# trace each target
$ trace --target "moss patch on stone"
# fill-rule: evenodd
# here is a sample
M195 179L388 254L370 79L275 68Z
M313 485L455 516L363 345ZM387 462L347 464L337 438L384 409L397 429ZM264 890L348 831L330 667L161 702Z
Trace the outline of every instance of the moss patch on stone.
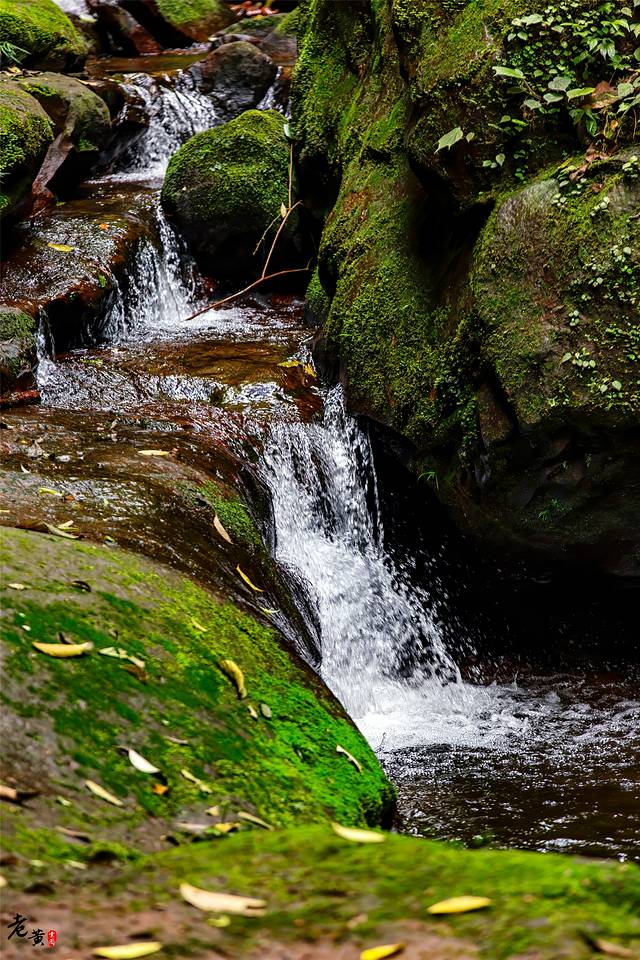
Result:
M389 815L393 793L367 744L320 681L283 648L275 632L169 570L114 549L86 545L34 533L4 530L2 534L3 606L6 677L2 692L5 717L12 717L12 742L5 754L5 775L28 784L35 770L42 797L36 818L40 825L55 821L77 830L90 825L97 839L144 845L169 830L168 820L208 822L204 810L218 803L224 809L247 809L277 826L331 817L350 823L378 823ZM56 659L34 651L32 642L56 642L61 632L68 642L93 642L93 650L82 658ZM133 747L163 772L170 791L160 796L153 789L154 778L136 771L119 747ZM221 659L235 660L244 673L249 698L240 701L235 685L219 668ZM120 810L89 794L83 780L92 779L124 801ZM98 653L115 647L144 662L144 674L131 662ZM338 743L361 760L362 774L335 751ZM56 793L70 800L71 806L56 806ZM89 583L90 591L73 585L73 580ZM25 583L26 590L14 590L6 584ZM184 778L183 769L200 782Z
M22 58L23 65L36 66L45 66L60 70L80 63L86 55L86 45L68 17L53 0L0 0L0 41L6 41L26 51L27 55Z
M52 126L46 113L35 99L12 83L6 82L0 85L0 218L13 213L29 192L34 178L53 138Z
M170 24L195 40L204 40L212 33L224 27L230 22L232 15L219 0L157 0L158 9L163 18Z
M35 363L36 345L36 339L35 332L36 326L34 318L30 315L17 308L0 306L0 392L5 393L13 388L17 378L21 373L29 369Z
M45 72L38 75L32 75L22 78L18 82L20 87L36 99L51 118L57 134L63 132L67 133L74 145L76 152L98 152L108 141L111 128L111 120L107 104L87 86L74 78L50 72Z

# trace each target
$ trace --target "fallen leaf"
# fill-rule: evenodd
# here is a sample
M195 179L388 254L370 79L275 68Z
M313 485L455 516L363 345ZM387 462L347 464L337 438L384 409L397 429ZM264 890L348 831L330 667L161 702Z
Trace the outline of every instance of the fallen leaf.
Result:
M98 784L91 780L86 780L85 784L89 790L97 796L114 805L120 807L124 805L122 800L116 797Z
M66 244L49 243L46 245L50 248L60 252L72 252L74 249L74 247Z
M260 607L260 610L266 615L273 615L277 613L278 612L276 609L272 608Z
M44 456L44 451L37 440L34 440L32 444L27 447L26 454L28 458L36 459ZM23 469L22 468L24 472L29 472Z
M58 524L58 529L62 530L66 530L75 525L73 520L69 520L62 523Z
M201 792L208 794L212 793L212 788L206 783L194 775L187 769L183 768L180 772L183 778L197 785Z
M109 229L109 224L107 223L101 223L97 226L102 230L106 230Z
M82 592L91 592L91 588L90 584L83 580L74 580L70 582L70 585ZM70 524L74 521L69 521ZM62 529L62 527L59 528Z
M221 537L226 541L231 544L233 541L216 514L214 517L213 523L214 527Z
M77 831L63 826L57 825L56 830L65 835L74 839L82 840L82 841L87 843L91 842L91 838L89 834L81 831Z
M212 917L208 918L206 922L211 926L219 928L224 928L229 926L232 920L227 916L222 916L216 918Z
M258 593L263 593L264 591L255 585L245 573L244 573L239 565L237 565L236 569L243 581L254 591Z
M211 817L220 817L220 806L216 805L209 808L204 812Z
M313 378L317 378L316 370L308 363L303 365L303 371L309 376Z
M343 839L358 843L379 843L386 840L385 834L356 828L345 827L333 821L331 825L334 832Z
M282 219L286 218L287 214L287 208L283 201L281 204L280 211Z
M188 741L184 739L173 736L168 735L164 738L168 741L177 745L184 746L188 745Z
M362 773L362 767L358 760L354 756L341 746L337 745L336 749L336 753L340 754L345 755L349 762L351 762L356 768L358 772Z
M148 774L153 774L160 773L160 769L153 765L141 755L134 750L129 748L127 751L129 760L132 766L140 772Z
M27 589L27 587L25 584L17 582L13 582L7 584L8 587L15 590L20 591Z
M444 900L436 903L427 908L427 912L433 915L462 913L485 908L491 905L491 900L485 897L469 896L461 896Z
M270 707L264 703L260 703L260 709L262 714L265 718L270 719L272 718L272 712Z
M94 948L92 952L94 956L104 958L107 960L133 960L159 952L163 946L162 942L152 941L143 941L141 942L112 946Z
M7 882L6 878L2 875L0 875L0 888L3 888L7 886Z
M237 822L225 822L211 825L210 829L217 831L221 834L225 835L238 829L242 825Z
M46 520L43 524L47 532L53 535L68 539L75 540L80 539L79 535L72 534L60 528L50 524Z
M402 943L383 945L366 949L360 953L360 960L386 960L386 958L394 957L404 951L405 945Z
M609 956L621 958L632 958L637 956L633 951L620 945L614 944L602 939L595 938L589 941L593 948L600 953Z
M155 782L152 788L154 793L161 796L165 794L170 790L169 786L161 783Z
M11 802L19 802L19 796L18 791L14 788L0 784L0 799L5 800Z
M264 916L266 904L263 900L209 891L198 888L186 883L181 883L179 890L184 900L203 911L236 914L249 917Z
M168 451L157 449L148 449L137 451L141 456L152 457L164 457L170 455L170 451Z
M259 716L254 706L248 703L247 708L248 710L250 715L254 720L258 720Z
M129 661L140 670L144 670L145 665L145 661L127 653L126 651L121 648L109 647L107 648L103 648L98 651L99 654L110 657Z
M260 818L248 812L244 811L240 811L237 815L240 819L262 827L267 830L274 830L273 826L268 823Z
M300 360L293 359L289 359L278 363L278 367L289 368L294 368L303 366Z
M57 643L47 643L33 642L32 644L35 649L42 653L55 658L65 658L81 656L93 648L93 644L89 642L79 644Z
M148 676L145 670L137 665L132 663L128 663L123 666L123 670L131 674L140 682L146 684L148 681Z
M212 825L207 823L189 822L176 822L176 828L183 832L199 835L203 834L212 829Z
M193 617L191 622L193 627L193 628L201 632L207 632L207 628L201 624L194 618Z
M239 666L232 660L226 659L219 662L219 667L233 682L237 689L239 699L243 699L248 696L243 673Z
M37 490L39 495L46 495L63 498L64 494L52 488L46 487L41 487Z

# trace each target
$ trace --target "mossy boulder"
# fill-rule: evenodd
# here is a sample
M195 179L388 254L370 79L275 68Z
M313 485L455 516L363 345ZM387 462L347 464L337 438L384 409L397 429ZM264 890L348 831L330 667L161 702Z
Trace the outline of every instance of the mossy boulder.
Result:
M188 244L204 271L222 282L233 283L255 279L260 273L281 219L281 207L287 205L289 193L289 146L285 133L285 120L279 112L252 110L227 123L191 138L171 159L162 189L162 203L167 213ZM298 220L294 213L281 235L269 269L300 266L295 231Z
M45 72L38 74L31 74L16 81L17 85L40 103L52 122L56 138L49 150L38 179L37 186L43 190L49 185L69 186L87 177L103 150L107 149L112 138L111 117L106 103L85 84L75 78L56 73Z
M76 68L81 65L87 54L87 46L71 21L53 0L0 0L0 42L17 47L16 56L22 65L50 69L65 69Z
M17 308L0 304L0 394L3 398L19 385L31 388L33 384L32 372L36 361L36 323L34 317Z
M510 57L526 71L530 52L540 52L546 70L549 38L533 36L545 19L535 14L520 31L527 41L510 36L513 18L527 14L524 5L487 2L441 7L435 4L342 4L331 16L323 0L300 7L301 52L294 79L293 112L301 196L325 220L316 276L329 302L317 349L344 381L351 406L409 439L407 460L452 510L459 524L501 551L507 548L557 562L581 563L626 577L640 574L640 529L631 514L640 492L636 433L640 408L637 377L638 281L637 160L626 119L614 157L579 151L589 142L584 129L569 122L562 93L561 113L532 118L495 69ZM574 9L576 24L592 20L592 4ZM454 131L451 146L438 149L439 139Z
M2 690L5 741L3 782L40 791L26 818L13 819L16 838L5 843L20 850L29 840L22 828L53 824L90 830L100 840L124 841L148 849L159 849L166 833L190 839L200 832L187 825L229 821L242 809L275 826L314 821L328 817L352 824L388 821L394 794L369 747L321 681L284 647L278 634L232 604L165 567L120 551L37 533L3 529L2 533L5 680ZM37 651L32 644L58 642L61 634L67 643L92 643L94 648L80 657L58 659ZM158 778L135 770L122 745L134 749L162 771ZM118 808L89 792L85 780L97 782L122 802ZM223 666L232 660L244 675L245 692ZM359 759L360 771L336 750L338 744ZM219 815L205 815L211 806L219 806Z
M12 83L0 83L0 219L16 214L31 192L32 184L54 135L49 118L36 99Z
M228 25L233 18L231 11L219 0L156 0L158 12L166 22L192 41L204 41L213 33Z

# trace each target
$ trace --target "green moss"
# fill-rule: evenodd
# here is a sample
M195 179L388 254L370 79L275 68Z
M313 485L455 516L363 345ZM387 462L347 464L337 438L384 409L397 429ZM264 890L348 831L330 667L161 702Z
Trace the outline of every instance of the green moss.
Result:
M65 13L55 4L54 0L0 0L0 41L7 41L27 51L28 55L22 62L27 65L44 64L57 68L62 68L76 64L86 56L86 45Z
M61 809L70 827L90 826L100 841L149 835L144 823L149 816L157 818L153 833L167 833L166 819L202 820L205 808L217 803L232 810L249 809L277 826L330 816L348 822L378 822L387 815L393 793L368 746L323 685L282 648L275 633L229 603L220 603L200 588L169 571L123 553L19 531L3 532L2 559L6 582L24 582L29 588L21 592L8 590L4 599L7 682L2 687L3 710L23 719L15 726L24 732L19 750L40 768L39 749L32 735L40 734L51 746L57 777L65 780L64 794L74 806ZM32 651L32 641L55 641L60 631L70 642L93 642L93 652L78 659L55 659ZM153 779L133 769L120 745L132 746L162 770L171 789L164 796L153 793ZM244 671L249 697L239 701L235 687L218 666L224 658L234 660ZM87 778L97 781L126 803L120 810L94 798L82 785ZM129 662L98 654L114 646L145 662L144 676ZM338 743L358 757L364 768L361 775L335 751ZM208 793L179 774L184 768L209 786ZM82 593L69 584L74 579L86 580L93 590ZM259 711L262 702L272 710L269 720ZM250 716L249 704L259 713L257 721ZM48 774L40 769L40 787Z
M36 100L10 82L4 82L0 88L0 217L12 213L17 206L29 193L33 179L54 136L49 119Z
M230 488L224 488L220 485L212 481L200 488L199 492L208 502L220 519L223 525L232 538L253 552L264 549L262 538L245 501Z
M406 939L433 956L477 956L483 960L513 960L524 955L549 960L561 956L569 960L586 960L594 954L586 938L600 938L632 948L640 941L640 876L633 864L589 863L559 856L509 851L467 851L455 846L389 834L383 844L354 844L336 837L327 825L271 833L253 832L219 841L213 857L208 844L192 845L147 859L143 871L138 864L124 869L107 887L110 900L129 913L134 925L137 911L157 902L168 911L182 881L203 888L265 899L267 907L264 917L248 919L235 916L229 926L213 932L205 917L195 909L189 913L189 952L198 957L212 950L233 957L263 955L274 942L284 954L290 942L301 944L312 954L316 943L340 944L343 953L356 956L364 947ZM493 901L488 910L439 918L428 916L427 906L445 898L468 894L486 896ZM184 951L184 942L169 916L161 936L167 950ZM134 886L138 894L138 906L119 897ZM88 896L104 896L104 883L89 887Z
M196 179L196 191L189 191L189 205L203 221L230 215L246 217L250 223L277 216L282 202L287 200L288 168L288 149L283 127L283 116L277 112L252 110L214 129L198 134L189 140L171 159L163 185L162 200L171 207L179 206L184 186L193 186Z
M69 136L75 147L77 153L99 151L110 135L111 125L110 115L106 103L85 84L74 78L54 73L45 72L39 75L21 78L18 82L21 89L33 96L42 106L52 120L56 134L64 132Z
M232 16L218 0L158 0L158 10L168 23L195 39L204 40L211 33L227 25Z
M13 387L18 376L35 364L36 352L35 322L33 317L16 308L6 307L0 307L0 390L4 393Z

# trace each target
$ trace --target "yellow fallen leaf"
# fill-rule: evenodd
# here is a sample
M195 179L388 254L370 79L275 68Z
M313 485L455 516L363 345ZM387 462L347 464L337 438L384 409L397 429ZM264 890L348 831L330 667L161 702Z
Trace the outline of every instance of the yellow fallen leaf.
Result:
M633 958L638 955L633 951L623 946L611 943L605 940L597 938L591 941L592 945L598 952L608 956L623 958Z
M313 378L317 378L317 375L314 369L309 363L303 365L303 371L309 376Z
M162 795L166 794L169 790L169 786L161 783L155 782L152 788L154 793L158 795Z
M263 593L264 591L255 585L245 573L244 573L239 565L237 565L236 569L243 581L254 591L258 593Z
M237 814L240 819L262 827L267 830L274 830L273 826L268 823L260 818L248 812L244 811L241 811Z
M232 660L226 659L219 662L219 667L233 682L237 689L239 699L244 699L248 696L243 673L239 666Z
M260 610L266 615L274 615L278 612L277 609L272 608L260 607Z
M0 875L0 888L3 888L7 886L7 882L6 878L2 875Z
M0 784L0 799L6 800L12 802L19 802L19 793L15 788Z
M124 806L123 801L116 797L98 784L91 780L86 780L85 784L90 791L102 799L116 806Z
M214 527L221 537L226 541L231 544L233 542L230 536L224 527L222 523L216 514L213 521Z
M491 900L485 897L469 896L461 896L444 900L436 903L427 908L427 912L433 915L462 913L485 908L491 905Z
M212 792L212 787L211 787L203 781L194 775L187 769L183 768L180 772L183 778L197 785L201 792L208 794Z
M164 457L170 455L170 451L168 451L157 449L148 449L137 451L141 456L152 457Z
M336 753L340 754L345 755L349 762L351 762L360 773L362 773L362 767L358 760L354 756L341 746L337 745L336 749Z
M75 248L72 246L66 244L48 243L48 247L57 251L62 252L72 252Z
M127 660L133 664L141 670L143 670L145 666L145 661L127 653L126 651L121 648L109 647L100 649L98 653L102 655L119 659Z
M46 528L47 532L53 535L68 539L74 540L79 539L79 536L68 532L45 521L43 526Z
M39 495L46 495L63 498L64 494L52 488L46 487L41 487L37 490Z
M216 918L212 917L208 918L206 921L208 925L218 928L224 928L229 926L232 920L227 916L221 916Z
M134 960L159 952L163 946L162 942L152 941L144 941L140 942L121 945L94 948L92 952L94 956L104 958L107 960Z
M130 762L134 768L143 773L150 774L160 773L160 769L154 766L141 755L132 749L128 749L128 757Z
M278 363L278 367L289 368L294 368L303 366L300 360L293 359L289 359Z
M345 827L337 823L333 822L331 825L334 832L343 839L353 842L362 843L379 843L386 840L385 834L356 828Z
M72 519L58 525L58 529L62 530L66 530L73 526L74 525L74 521ZM82 581L80 581L72 581L73 584L78 583Z
M8 587L15 590L20 591L27 589L27 587L25 584L17 582L12 582L7 584Z
M216 805L209 808L205 811L206 814L213 817L220 817L220 806Z
M194 618L193 617L191 623L193 627L193 628L201 632L207 632L207 628Z
M263 900L209 891L197 888L187 883L181 883L179 890L184 900L203 911L238 914L243 916L254 917L264 916L266 902Z
M386 960L386 958L394 957L404 951L405 945L402 943L397 943L368 948L361 952L360 956L360 960Z
M87 642L79 644L55 643L47 643L33 642L33 647L40 652L52 657L59 658L77 657L92 649L93 645L91 642Z
M227 822L225 823L221 823L213 824L209 829L215 830L221 834L227 834L236 830L242 825L237 822Z
M282 219L286 218L287 214L287 209L283 201L281 204L280 211Z
M253 705L249 704L248 703L247 708L252 719L256 720L260 719L258 713Z

